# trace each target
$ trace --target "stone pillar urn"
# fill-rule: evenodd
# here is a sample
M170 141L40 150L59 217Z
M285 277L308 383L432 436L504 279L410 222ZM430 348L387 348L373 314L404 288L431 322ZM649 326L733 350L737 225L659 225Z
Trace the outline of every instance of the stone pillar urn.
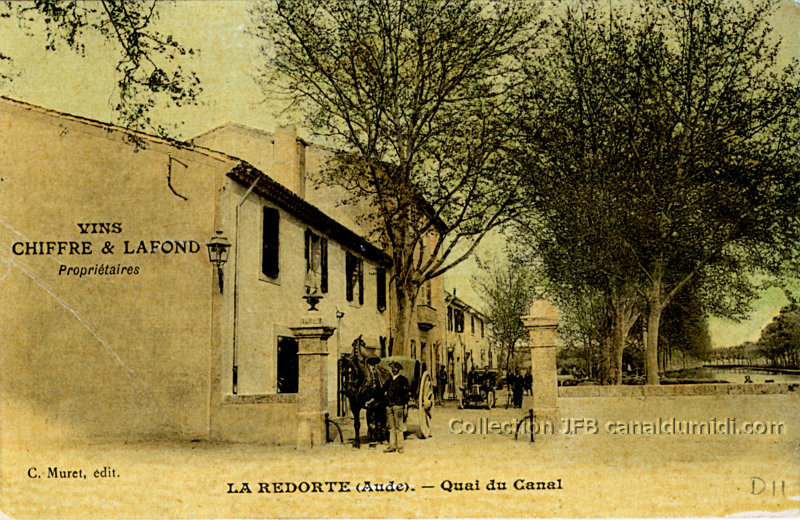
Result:
M297 447L308 448L326 443L325 413L328 402L327 391L328 382L327 361L328 352L327 339L333 334L335 327L324 325L317 310L310 311L299 325L291 329L298 342L298 360L299 378L297 408Z
M550 420L555 427L559 421L558 404L558 387L555 350L559 318L558 309L548 300L539 299L532 304L529 315L522 317L523 325L528 329L529 335L528 345L531 357L531 371L533 379L533 409L537 422Z

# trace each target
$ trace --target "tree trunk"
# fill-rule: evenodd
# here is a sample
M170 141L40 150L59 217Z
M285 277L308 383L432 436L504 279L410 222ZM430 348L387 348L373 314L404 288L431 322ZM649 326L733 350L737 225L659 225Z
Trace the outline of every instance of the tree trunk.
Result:
M643 319L642 328L642 346L645 353L644 364L644 368L646 374L647 371L648 363L646 354L648 350L648 321Z
M623 373L623 354L627 339L630 329L638 318L638 314L634 312L635 302L632 298L617 298L612 303L612 309L613 315L611 337L611 371L610 376L611 384L618 385L622 385Z
M625 343L624 318L621 312L615 312L614 321L612 327L610 351L611 363L610 384L617 385L622 384L622 357Z
M661 286L660 282L654 282L649 295L649 308L647 324L647 339L645 349L645 356L647 365L646 380L646 385L659 385L658 360L658 335L661 315L663 311L664 305L661 298Z
M600 345L600 354L599 379L601 385L608 385L612 384L613 362L614 357L613 346L613 332L608 335Z
M392 356L401 355L405 356L410 355L410 341L409 334L412 323L414 303L416 298L413 298L409 295L415 293L399 286L395 291L395 305L394 314L395 318L392 327L392 333L394 340Z

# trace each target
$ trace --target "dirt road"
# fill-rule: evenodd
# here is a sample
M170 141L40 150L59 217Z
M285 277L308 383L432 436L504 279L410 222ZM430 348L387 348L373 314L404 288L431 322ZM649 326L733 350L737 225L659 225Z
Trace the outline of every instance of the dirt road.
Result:
M405 454L383 453L381 448L359 450L337 443L309 450L254 445L220 444L206 442L46 443L16 436L8 416L3 417L1 509L11 518L134 518L391 517L505 516L510 517L710 516L756 511L771 512L800 510L800 395L793 394L655 398L562 398L560 428L570 427L571 433L539 434L532 445L526 438L515 441L508 425L524 415L524 410L457 410L455 406L435 407L432 439L408 438Z

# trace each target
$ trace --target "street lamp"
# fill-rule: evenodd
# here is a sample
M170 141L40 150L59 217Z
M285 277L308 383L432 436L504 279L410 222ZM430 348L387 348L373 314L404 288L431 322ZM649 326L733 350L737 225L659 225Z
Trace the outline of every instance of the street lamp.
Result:
M227 262L229 250L231 246L230 241L222 235L222 231L218 230L215 235L209 241L207 245L209 258L209 261L217 267L220 293L223 293L223 275L222 266Z

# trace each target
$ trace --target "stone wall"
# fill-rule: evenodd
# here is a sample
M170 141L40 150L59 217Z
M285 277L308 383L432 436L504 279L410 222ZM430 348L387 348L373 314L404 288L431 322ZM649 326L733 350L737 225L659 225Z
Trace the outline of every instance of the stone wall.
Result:
M602 386L585 386L559 387L558 394L559 398L570 397L641 397L648 396L659 397L682 396L719 395L764 394L777 394L800 393L800 383L755 383L753 384L689 384L652 386L644 385Z

